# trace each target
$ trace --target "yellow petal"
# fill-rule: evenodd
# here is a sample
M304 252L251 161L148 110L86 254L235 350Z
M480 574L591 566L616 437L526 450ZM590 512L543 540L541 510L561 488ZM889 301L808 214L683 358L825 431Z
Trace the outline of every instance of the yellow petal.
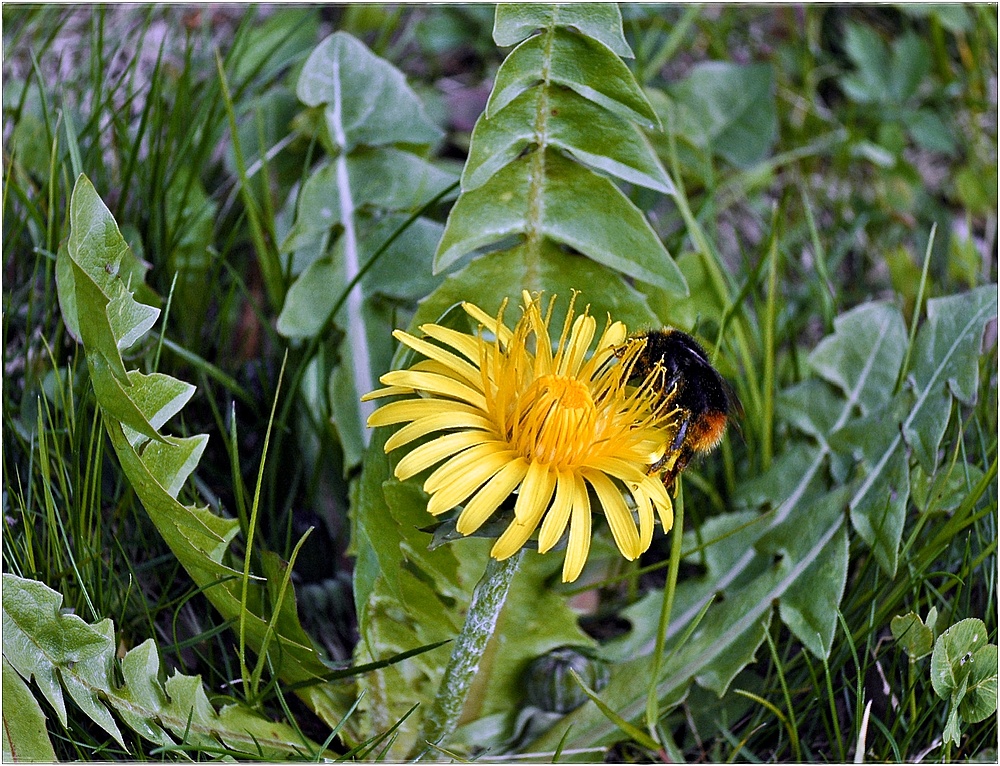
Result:
M603 456L587 461L587 467L634 484L641 483L646 477L645 471L641 470L636 463L623 460L619 458L607 456Z
M630 513L619 490L606 475L597 471L585 470L584 477L595 489L617 546L624 557L629 560L635 560L642 551L639 546L639 538L637 529Z
M473 364L478 365L481 361L486 344L480 338L435 324L426 324L419 327L426 335L450 346L470 360Z
M417 447L402 458L395 468L395 476L402 481L411 477L442 460L458 452L483 441L482 432L476 431L465 431L444 435Z
M486 411L486 402L482 393L455 379L444 375L410 369L389 372L382 376L381 381L387 385L400 386L407 386L413 389L456 399L463 401L481 410Z
M473 410L472 412L444 412L429 416L420 418L405 426L391 436L387 441L384 450L388 452L430 433L456 428L475 429L490 432L492 428L492 421Z
M414 392L413 388L400 386L391 386L389 387L375 390L363 395L360 401L369 401L380 398L401 395L412 395Z
M462 480L463 476L470 471L477 470L479 462L488 459L492 462L505 460L509 461L515 457L516 453L509 449L505 443L490 439L467 450L449 459L436 468L424 483L424 490L429 493L434 493L446 487L449 483Z
M673 520L673 510L672 501L668 493L664 490L664 501L661 502L655 495L652 500L660 519L664 532L668 531L672 528ZM643 484L644 489L648 491L650 485L656 485L662 489L663 485L658 477L648 477L647 482Z
M550 373L553 369L552 342L546 325L537 306L533 305L529 313L531 327L536 337L535 349L534 372L536 378Z
M442 488L434 492L426 509L433 515L437 515L458 505L511 461L512 454L507 452L483 456L474 462L474 465L463 472L448 474L449 480ZM466 452L471 452L478 447L474 447Z
M550 502L555 483L555 473L547 466L533 462L529 467L515 504L515 519L498 539L490 552L493 557L502 560L508 558L523 546L538 525Z
M535 515L538 506L547 506L551 498L556 481L556 472L547 465L533 460L530 465L518 495L514 510L515 518L522 522Z
M660 476L654 475L645 477L641 485L654 504L667 507L672 515L672 502ZM670 528L668 524L666 528Z
M415 420L444 413L480 413L481 411L467 404L454 401L429 398L413 398L387 403L379 408L369 416L368 425L372 427L391 425Z
M528 470L528 461L522 457L518 457L503 467L465 506L457 521L456 528L460 534L467 535L478 529L496 510L504 500L508 498L516 487L520 484Z
M652 539L654 522L653 511L650 500L641 487L632 485L630 489L636 503L639 522L639 543L641 551L646 551L649 547Z
M562 582L573 582L579 577L588 556L591 539L591 513L589 497L586 486L582 477L578 475L574 477L572 512L568 544L562 574Z
M588 315L581 315L575 322L560 365L559 374L576 376L579 372L596 330L596 322L594 318Z
M481 372L467 361L444 349L434 344L406 333L401 330L397 330L392 333L399 341L421 354L443 365L461 378L478 387L481 380Z
M603 331L597 345L599 349L604 349L610 347L619 346L624 342L627 337L628 332L626 327L621 321L614 321Z
M574 474L570 471L563 471L558 473L555 496L552 505L546 514L539 532L538 549L540 553L545 553L557 543L565 529L570 515L575 489Z
M513 336L511 330L502 324L498 325L495 317L491 317L478 307L473 304L467 302L463 302L462 306L465 311L479 323L485 327L490 332L497 337L503 347L506 347L510 342Z

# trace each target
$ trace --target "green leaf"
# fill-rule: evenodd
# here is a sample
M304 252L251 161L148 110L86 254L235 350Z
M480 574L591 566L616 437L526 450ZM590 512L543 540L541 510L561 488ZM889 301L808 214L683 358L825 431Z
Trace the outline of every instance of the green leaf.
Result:
M927 320L917 335L913 356L913 364L906 381L916 396L914 408L903 424L903 436L926 472L932 473L937 462L937 452L950 416L952 395L965 405L975 403L978 387L978 362L985 324L997 316L997 285L986 285L963 294L929 300L927 304Z
M998 650L996 645L988 644L972 654L967 664L971 664L968 674L968 684L966 692L959 706L959 711L965 723L977 723L992 715L997 709L998 681Z
M127 378L119 352L130 347L151 328L159 314L157 309L136 302L121 276L131 273L127 266L134 259L111 214L86 176L81 175L77 180L70 202L70 232L66 250L73 273L73 295L64 301L67 306L75 308L77 327L84 344L104 357L113 376L124 384ZM81 321L85 314L89 321Z
M848 22L845 29L844 44L845 51L855 66L855 72L841 78L841 84L848 96L859 103L884 103L889 101L889 84L890 62L888 49L876 32L867 26Z
M547 109L546 134L547 144L561 149L584 164L629 182L667 194L674 194L673 185L646 139L633 123L567 89L557 88L533 88L524 92L492 116L481 115L473 132L470 151L462 177L462 191L470 191L482 185L505 166L519 157L527 147L537 140L536 119L540 111Z
M942 633L935 643L931 659L931 679L934 690L939 697L946 699L956 694L969 674L975 663L970 662L977 652L988 646L988 635L985 624L981 620L974 618L969 618L960 621Z
M705 551L706 577L683 583L678 588L666 646L669 658L663 665L657 691L662 705L681 697L693 679L721 695L739 670L753 659L766 631L774 604L802 585L802 576L811 576L810 585L822 574L811 566L822 558L843 530L842 506L848 493L843 489L810 502L788 502L772 516L769 536L767 523L748 524L757 514L731 514L735 518L720 517L698 535L707 541ZM636 678L647 678L655 635L642 642L630 642L626 660L613 667L610 681L601 697L627 720L638 721L645 712L645 683L636 685ZM583 705L527 746L534 751L554 748L568 730L565 748L607 745L614 741L614 730L591 705ZM677 643L691 622L721 589L725 598L709 607L694 633L682 643ZM815 613L825 608L835 617L837 606L816 604ZM811 639L816 646L827 640L825 636Z
M435 259L435 271L441 271L464 255L514 235L527 235L534 224L538 234L574 248L594 260L629 276L678 292L686 291L682 275L642 213L611 181L590 172L556 152L544 152L543 156L529 155L510 164L479 188L463 194L453 208ZM539 194L544 199L536 221L529 219L531 194ZM600 207L581 204L581 200L602 200Z
M485 113L490 119L523 92L539 84L540 73L548 72L548 80L543 81L544 87L550 83L563 86L627 120L633 121L651 129L660 127L659 119L627 66L611 49L598 40L557 27L523 42L509 54L497 72L493 90Z
M953 129L949 126L941 115L927 108L920 108L908 115L907 128L916 143L923 148L932 151L940 152L951 155L955 154L956 148Z
M553 5L504 3L497 6L492 37L498 46L509 47L517 44L538 30L556 27L572 27L580 32L601 42L621 57L634 58L633 53L624 36L621 13L616 3L597 3Z
M983 475L983 470L974 464L943 465L933 476L928 477L920 466L916 465L911 474L911 492L913 501L917 508L924 512L952 511L957 507L975 484L979 482Z
M8 762L56 762L56 756L47 732L45 715L26 683L11 666L4 656L2 664L3 724L3 761Z
M557 305L557 312L564 310L572 291L581 291L577 311L587 305L600 324L608 315L634 329L656 325L657 319L643 296L618 274L591 260L568 252L547 241L536 252L524 245L475 259L467 266L446 278L440 286L422 302L411 323L411 330L426 322L434 322L451 306L462 301L472 302L491 315L495 315L505 297L516 304L520 299L521 290L541 291L567 300ZM561 316L557 313L553 320L557 327L561 326Z
M973 400L978 384L978 353L985 321L996 314L996 290L988 286L962 295L928 301L928 318L916 336L907 393L892 397L906 347L906 333L898 310L878 303L860 307L835 320L835 333L820 343L810 356L810 366L844 393L846 407L829 436L834 449L861 461L863 476L850 502L852 523L865 541L873 548L880 565L889 573L894 572L910 489L910 475L906 446L910 445L927 473L936 470L937 450L951 412L951 391L967 404ZM853 408L860 410L862 418L851 418Z
M837 626L837 613L830 605L839 604L842 599L847 579L849 559L849 545L846 527L842 527L834 535L826 547L804 567L793 585L788 588L779 605L781 619L795 635L819 659L829 656ZM830 502L818 506L807 523L834 524L842 509ZM803 538L798 524L787 524L789 541L794 543ZM793 550L793 559L799 560L803 552ZM826 510L826 520L822 518Z
M872 549L879 564L887 573L892 574L896 571L898 553L910 490L910 474L907 455L899 431L899 425L905 414L905 401L898 397L893 407L865 418L855 420L835 433L831 438L831 444L836 451L847 452L858 461L863 477L850 501L850 518L855 530Z
M295 683L323 675L328 669L294 614L286 608L273 625L259 581L248 582L250 611L244 614L241 603L242 575L225 560L229 544L239 531L239 521L218 517L204 508L183 505L176 500L179 489L194 468L205 445L206 436L177 439L161 435L157 429L189 400L193 387L161 374L126 373L118 349L135 342L149 328L150 314L137 307L117 268L128 248L109 213L86 178L81 175L70 202L71 229L67 251L74 277L69 284L56 275L59 293L70 293L61 305L75 305L97 402L104 415L105 427L126 476L167 545L225 620L244 619L248 647L259 651L266 639L272 641L275 672L286 682ZM303 691L301 695L330 726L338 722L352 701L329 683ZM83 687L69 686L71 693L79 692L78 704L87 705L95 720L101 721L101 707ZM44 694L52 686L39 682Z
M416 144L432 144L442 136L442 131L429 120L419 99L406 82L404 75L392 65L374 54L358 40L344 32L335 32L323 41L307 59L297 84L297 96L308 106L324 106L329 135L333 144L347 151L359 144L373 146L397 143Z
M376 149L358 149L347 156L347 184L355 209L369 208L381 211L416 210L442 192L454 179L450 174L411 153L388 147ZM337 178L337 162L329 162L321 166L308 177L300 193L295 223L281 246L282 252L290 252L307 246L320 239L335 226L342 224L341 185Z
M695 65L687 77L669 89L679 107L677 132L697 145L715 152L738 167L748 167L765 159L777 136L777 117L773 71L769 64L739 65L727 62L707 62Z
M905 615L892 617L890 628L894 638L912 660L917 660L932 652L934 644L934 636L931 628L924 624L916 613L912 612Z
M930 71L932 58L927 44L914 31L909 31L892 42L889 88L893 98L898 103L902 103L915 95L919 86L925 79Z
M216 747L219 739L234 751L258 757L281 759L308 752L317 754L320 747L301 737L292 726L268 720L245 708L232 705L217 711L209 701L199 677L175 674L162 685L160 661L152 638L126 653L120 662L116 659L116 643L110 619L91 626L75 615L61 612L63 596L42 583L3 574L3 639L5 695L9 662L25 680L34 677L44 695L51 702L66 725L64 687L76 704L95 722L126 747L113 713L136 733L155 744Z
M380 256L376 267L372 268L362 277L361 284L366 300L375 295L386 296L399 300L415 301L429 292L442 280L431 273L431 258L443 231L443 225L425 218L417 218ZM337 241L329 257L321 257L309 265L288 291L283 309L277 320L277 331L287 337L311 337L321 330L347 286L341 241ZM366 265L386 240L405 220L400 216L388 215L378 220L359 240L359 260ZM338 315L342 326L347 327L345 313L342 308ZM373 372L385 372L384 368Z

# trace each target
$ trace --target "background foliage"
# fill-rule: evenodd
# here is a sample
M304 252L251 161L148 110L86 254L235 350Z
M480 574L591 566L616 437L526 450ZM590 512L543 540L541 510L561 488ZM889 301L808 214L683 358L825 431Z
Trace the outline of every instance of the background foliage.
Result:
M396 482L379 447L387 434L364 432L357 396L394 363L391 328L460 321L449 307L468 299L490 312L523 287L579 299L636 327L670 324L698 334L741 397L746 414L717 453L685 473L681 574L668 627L661 620L670 536L635 563L623 562L600 530L583 578L571 591L557 584L558 556L527 555L455 739L457 752L556 752L564 758L751 760L952 759L996 757L995 674L996 615L997 15L994 6L733 7L585 6L358 6L318 9L4 7L4 754L111 759L179 755L403 757L420 749L414 738L441 671L487 549L482 539L435 545L419 484ZM536 657L573 644L602 703L546 705L522 675Z

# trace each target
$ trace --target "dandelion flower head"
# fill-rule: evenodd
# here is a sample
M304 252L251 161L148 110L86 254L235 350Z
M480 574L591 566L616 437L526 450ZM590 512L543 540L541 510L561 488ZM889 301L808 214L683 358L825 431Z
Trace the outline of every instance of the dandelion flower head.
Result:
M553 549L569 527L562 581L573 582L583 570L590 548L593 510L603 511L618 549L627 560L634 560L651 545L655 510L665 531L673 525L672 504L660 478L648 473L676 435L678 424L668 396L663 396L653 374L637 386L626 385L642 342L627 342L627 327L610 319L590 354L597 327L588 310L575 317L573 297L557 344L551 343L550 328L554 297L543 315L540 297L524 292L522 315L512 330L503 323L506 303L495 318L468 302L462 307L480 326L476 336L435 324L421 325L422 339L398 330L393 336L425 358L408 369L389 372L379 379L387 387L368 394L365 399L402 395L375 411L368 420L369 427L404 424L385 444L386 453L427 437L399 460L394 473L402 481L434 467L422 486L430 496L427 511L435 516L463 505L455 526L462 535L472 534L513 497L513 519L491 549L493 558L506 559L521 549L537 529L539 553Z

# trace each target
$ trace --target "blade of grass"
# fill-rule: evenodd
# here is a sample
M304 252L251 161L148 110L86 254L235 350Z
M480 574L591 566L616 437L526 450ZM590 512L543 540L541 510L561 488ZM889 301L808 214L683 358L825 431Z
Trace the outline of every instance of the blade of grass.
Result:
M246 164L239 139L235 112L221 56L216 50L216 62L219 81L229 122L231 142L237 167L243 201L250 224L251 232L270 305L276 309L283 305L285 294L285 286L282 281L282 271L280 263L280 257L274 244L277 240L272 226L265 226L249 188Z
M674 504L674 522L671 531L671 545L668 572L662 599L655 646L652 655L652 665L646 703L645 722L651 737L655 739L657 734L657 726L660 716L659 705L658 682L662 665L662 657L671 615L679 570L683 537L684 509L683 486L680 486Z
M239 641L239 656L244 693L252 706L257 700L257 687L252 678L248 679L249 667L246 658L246 621L251 559L253 554L254 538L257 526L260 495L273 422L287 358L286 351L279 374L277 389L268 422L253 499L247 533L246 549L244 554L243 575L240 600Z

